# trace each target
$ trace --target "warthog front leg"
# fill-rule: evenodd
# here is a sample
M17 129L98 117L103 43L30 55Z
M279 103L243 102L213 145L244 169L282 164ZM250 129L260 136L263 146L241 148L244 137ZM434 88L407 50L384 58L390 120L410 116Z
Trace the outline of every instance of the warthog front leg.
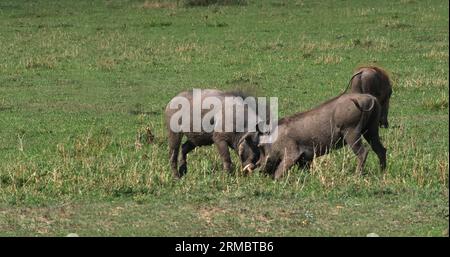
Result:
M265 160L262 160L261 167L261 171L262 171L267 175L273 175L278 165L281 161L279 157L275 157L272 155L267 155L269 156L265 157Z
M191 142L190 141L186 141L182 146L182 151L181 149L182 155L182 157L180 163L179 172L179 176L182 176L186 174L187 172L187 154L194 149L195 149L196 146Z
M181 142L182 135L180 134L169 132L169 153L170 163L173 174L176 178L180 178L180 173L179 175L177 167L178 165L178 159L179 149Z
M300 151L299 150L296 146L289 146L284 148L284 153L283 157L276 170L273 176L274 179L278 179L282 177L286 171L290 169L294 164L296 164L299 159L301 155Z
M217 147L219 154L221 157L223 164L223 169L228 172L230 172L232 169L232 164L230 155L227 142L223 141L216 141L215 144Z

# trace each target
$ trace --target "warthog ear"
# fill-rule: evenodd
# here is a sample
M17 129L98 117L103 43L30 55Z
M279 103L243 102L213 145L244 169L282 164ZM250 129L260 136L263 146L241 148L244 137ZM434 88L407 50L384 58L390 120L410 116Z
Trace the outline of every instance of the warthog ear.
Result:
M257 131L258 135L263 134L270 134L270 125L268 125L267 126L266 121L261 121L256 124L256 133Z
M252 141L252 136L251 132L248 132L242 136L238 142L238 146L240 146L245 140L247 143L251 143Z

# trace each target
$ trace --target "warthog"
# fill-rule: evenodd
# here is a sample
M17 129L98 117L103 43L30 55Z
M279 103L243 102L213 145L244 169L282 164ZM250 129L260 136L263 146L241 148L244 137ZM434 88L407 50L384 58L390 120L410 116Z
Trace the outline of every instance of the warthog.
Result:
M380 141L379 132L380 105L374 96L367 94L357 94L349 93L340 95L325 102L311 110L280 119L277 126L278 137L273 143L259 145L260 153L260 159L256 165L262 165L263 171L273 175L275 179L279 178L291 167L296 164L303 166L309 165L314 157L326 154L332 149L339 149L345 144L349 145L358 158L357 173L362 174L368 151L361 141L363 135L379 158L381 169L385 171L386 163L386 150Z
M357 69L351 80L351 93L371 94L376 97L381 107L380 114L380 127L385 127L386 129L389 125L388 121L389 101L392 94L392 85L388 73L383 69L379 67L375 66L362 66Z
M230 132L225 132L226 120L224 116L225 111L225 97L241 97L237 99L244 99L247 97L241 92L224 92L217 90L201 90L201 101L194 101L193 91L185 91L176 96L188 99L190 107L190 128L176 132L172 130L170 123L172 116L179 110L170 108L171 103L175 98L170 101L165 110L165 120L167 125L168 133L170 161L172 171L175 177L180 178L187 172L187 154L197 147L215 144L217 148L223 163L223 168L228 172L232 170L232 164L228 147L230 147L236 151L242 164L243 170L251 171L255 167L255 163L259 158L259 151L256 144L253 143L258 135L256 131L248 133L248 116L240 115L233 115L232 124L234 129L238 122L242 121L245 129L241 132L235 129ZM223 106L222 113L216 113L208 118L210 123L215 127L222 126L222 132L215 130L206 132L202 126L201 131L193 132L193 121L194 117L193 112L194 107L200 108L205 99L209 97L214 97L219 100ZM238 100L234 102L232 107L235 112L237 107L244 107L247 115L256 115L255 112L248 111L252 108ZM177 170L179 149L183 136L186 136L187 140L181 147L181 159L179 168ZM201 108L201 118L203 119L211 110ZM219 118L223 121L220 125L218 122Z

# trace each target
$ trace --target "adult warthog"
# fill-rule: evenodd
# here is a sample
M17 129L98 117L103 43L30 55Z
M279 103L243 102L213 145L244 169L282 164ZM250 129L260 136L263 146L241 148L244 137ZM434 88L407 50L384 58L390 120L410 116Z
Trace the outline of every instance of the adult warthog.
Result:
M368 151L362 144L362 136L367 140L378 157L382 171L386 166L386 150L380 141L379 134L380 105L374 96L367 94L359 94L347 93L336 97L327 101L311 110L280 119L276 128L278 133L277 139L272 143L259 145L261 158L257 164L262 166L263 171L273 175L275 179L279 178L290 168L296 164L303 166L310 164L314 157L326 154L332 149L340 148L345 144L349 145L358 158L357 173L362 174Z
M197 147L215 144L222 160L224 170L228 171L232 171L232 164L229 151L229 147L236 151L242 164L243 170L251 171L255 167L255 163L259 158L259 151L255 142L258 136L255 127L258 120L256 109L252 106L246 104L247 95L240 92L226 92L208 89L210 90L203 90L196 96L195 90L182 92L172 99L167 106L165 110L165 119L168 131L170 162L172 171L175 177L180 178L187 172L187 154ZM178 170L178 155L183 136L186 136L187 140L181 147L181 157L180 166ZM179 114L181 108L188 112L185 117L173 117ZM252 125L249 117L254 117L253 132L248 133ZM227 97L235 99L230 106L227 102ZM179 124L179 119L181 123L188 121L187 126L183 127ZM185 106L181 106L184 101ZM210 107L215 104L215 107ZM196 108L198 117L196 115Z
M357 68L350 82L351 86L350 92L353 93L369 94L376 97L381 107L380 114L380 126L386 128L389 126L388 119L389 104L390 98L392 94L392 86L391 81L388 74L385 70L380 67L374 66L362 66Z

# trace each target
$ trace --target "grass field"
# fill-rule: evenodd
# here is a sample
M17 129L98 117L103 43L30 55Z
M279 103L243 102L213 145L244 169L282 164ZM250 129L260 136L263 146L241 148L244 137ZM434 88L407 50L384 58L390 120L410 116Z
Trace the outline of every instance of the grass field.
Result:
M372 232L385 236L440 236L449 225L449 136L448 98L449 32L448 1L411 0L389 1L262 1L250 0L238 5L185 6L182 1L37 1L1 0L0 5L0 236L62 236L72 232L87 236L362 236ZM348 148L317 159L309 171L293 170L279 182L257 173L250 176L224 174L215 147L200 148L190 154L188 175L175 182L169 169L167 140L162 121L165 104L181 90L193 88L244 89L262 95L278 97L280 117L308 109L340 93L346 86L356 66L369 63L380 65L390 71L394 88L390 112L390 128L381 130L382 139L388 150L388 167L386 175L379 173L376 155L370 151L367 165L368 175L361 177L355 175L356 159ZM156 136L151 144L147 143L147 127Z

